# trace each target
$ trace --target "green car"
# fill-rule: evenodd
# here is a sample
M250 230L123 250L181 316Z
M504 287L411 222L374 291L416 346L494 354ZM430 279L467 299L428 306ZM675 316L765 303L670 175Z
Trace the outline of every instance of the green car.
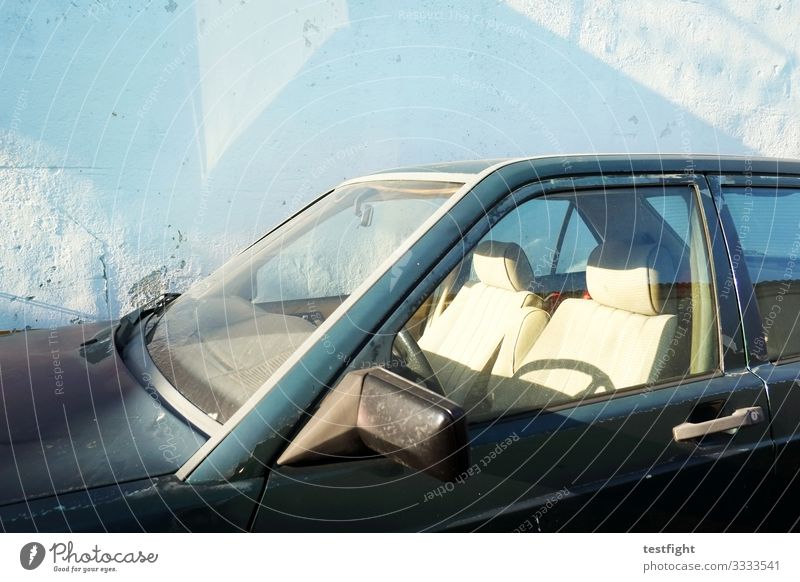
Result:
M786 531L799 528L800 437L800 161L709 156L608 155L458 162L392 170L347 181L310 204L181 296L166 295L111 324L21 332L0 338L0 463L7 478L0 486L0 523L5 531ZM49 346L58 338L58 375Z

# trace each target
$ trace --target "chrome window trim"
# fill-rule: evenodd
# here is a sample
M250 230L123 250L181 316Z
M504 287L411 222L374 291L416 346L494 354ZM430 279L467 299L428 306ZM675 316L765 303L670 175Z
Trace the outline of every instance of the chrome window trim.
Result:
M336 189L354 184L378 181L417 181L440 182L467 183L473 180L481 174L439 172L438 172L392 172L394 173L374 174L368 175L347 180L338 185Z

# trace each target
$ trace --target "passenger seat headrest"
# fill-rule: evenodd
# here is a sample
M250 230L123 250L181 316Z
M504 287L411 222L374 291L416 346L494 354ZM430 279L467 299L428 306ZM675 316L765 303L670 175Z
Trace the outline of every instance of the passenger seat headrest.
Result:
M480 281L489 286L515 291L531 291L533 287L534 275L527 257L521 247L515 243L486 240L480 243L476 248L473 255L473 267Z
M650 316L663 313L667 298L665 290L671 288L675 272L673 262L667 251L654 244L640 244L618 241L607 241L594 249L588 260L586 275L588 291L592 299L606 306Z

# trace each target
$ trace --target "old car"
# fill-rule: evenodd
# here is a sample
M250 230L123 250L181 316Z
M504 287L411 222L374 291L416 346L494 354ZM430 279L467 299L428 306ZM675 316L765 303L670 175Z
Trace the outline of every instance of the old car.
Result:
M449 163L391 170L348 181L326 193L183 294L167 294L116 321L18 332L0 338L0 523L5 531L784 531L798 528L800 388L800 161L721 156L591 155Z

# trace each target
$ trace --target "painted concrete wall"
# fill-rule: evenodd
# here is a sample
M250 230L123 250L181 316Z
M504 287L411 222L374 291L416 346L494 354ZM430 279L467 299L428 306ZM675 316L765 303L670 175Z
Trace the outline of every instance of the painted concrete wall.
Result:
M181 290L319 192L348 177L383 168L419 162L564 152L713 152L800 156L799 5L785 0L766 2L647 0L637 2L518 0L469 2L334 0L285 2L246 0L75 0L71 2L6 2L0 16L0 329L114 317L164 290Z

